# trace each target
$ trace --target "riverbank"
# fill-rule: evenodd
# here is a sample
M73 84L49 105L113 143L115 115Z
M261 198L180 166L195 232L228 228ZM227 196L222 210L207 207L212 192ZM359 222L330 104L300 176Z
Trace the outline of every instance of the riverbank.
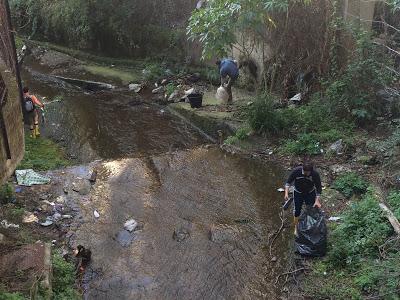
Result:
M382 119L373 131L355 130L339 132L336 128L288 143L290 136L262 135L254 133L247 121L248 110L255 104L255 95L245 92L234 90L235 101L233 106L223 106L215 100L214 93L216 88L201 82L192 85L205 91L204 106L198 109L192 109L188 103L178 102L159 107L159 116L167 110L186 119L180 126L187 123L194 124L215 141L227 152L238 154L254 161L268 164L274 162L284 167L287 171L301 162L304 154L297 154L303 151L311 155L322 175L324 185L323 200L324 209L328 217L343 217L338 225L330 221L330 228L333 233L350 217L342 214L353 204L364 203L365 198L370 209L377 207L378 201L375 196L374 201L364 188L353 196L351 191L357 190L358 185L365 186L364 181L372 185L382 185L383 191L397 190L398 158L398 146L397 121ZM296 275L306 271L305 277L287 277L286 283L291 283L284 291L292 291L288 298L295 297L334 298L341 299L362 297L366 295L379 295L378 285L386 278L380 273L370 280L366 280L361 284L353 280L349 280L350 272L346 265L339 268L335 266L330 267L329 254L327 260L301 260L300 265L289 263L292 268L301 269ZM77 62L68 56L61 59L58 53L46 53L44 65L57 61L52 67L52 73L58 75L58 70L70 75L83 74L76 71L76 65L87 65L88 63ZM103 66L97 75L99 80L116 83L128 90L127 84L103 69L115 70L115 66ZM163 92L158 94L146 93L145 102L168 104L168 100L159 102L156 98L166 98ZM371 245L373 255L358 253L364 260L371 258L385 260L376 253L379 245ZM146 82L150 86L167 76L161 72ZM373 209L377 224L387 224L386 219ZM335 290L330 284L339 280L341 284L340 291ZM152 287L153 282L142 278L138 284L147 284ZM91 219L94 207L86 212L86 220ZM368 265L360 275L362 278L372 266ZM389 237L393 232L384 230L382 236ZM369 238L361 235L353 237L354 240ZM361 226L367 226L368 220L364 219ZM276 183L271 189L275 190L281 183ZM92 77L84 73L83 80ZM90 172L86 171L82 178L88 177ZM173 92L170 84L166 91ZM293 112L302 108L292 107ZM365 232L369 235L369 229L365 227ZM155 70L166 68L151 67ZM384 263L383 274L387 270ZM296 286L296 280L300 280L300 284ZM390 206L396 212L396 206ZM347 288L350 293L343 293ZM393 262L399 261L395 256ZM330 253L336 249L331 247ZM174 88L178 85L173 81ZM137 95L132 90L131 95ZM371 250L367 247L361 250ZM281 197L277 193L276 198ZM95 271L92 275L97 276ZM67 61L71 63L60 63Z

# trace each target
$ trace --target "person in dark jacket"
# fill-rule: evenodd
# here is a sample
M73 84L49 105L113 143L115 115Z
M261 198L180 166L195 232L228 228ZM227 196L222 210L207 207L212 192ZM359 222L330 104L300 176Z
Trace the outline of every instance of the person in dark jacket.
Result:
M311 162L307 161L301 166L294 169L288 178L286 182L285 189L285 197L286 202L289 198L289 187L294 184L294 218L295 234L297 234L297 226L302 207L304 203L310 206L321 207L321 203L320 196L321 198L322 188L321 181L319 173L315 170Z
M230 59L224 58L226 59L218 60L216 63L219 69L219 71L221 79L221 86L225 87L228 94L229 95L228 104L230 104L233 102L232 87L233 83L236 81L239 75L239 69L237 61Z

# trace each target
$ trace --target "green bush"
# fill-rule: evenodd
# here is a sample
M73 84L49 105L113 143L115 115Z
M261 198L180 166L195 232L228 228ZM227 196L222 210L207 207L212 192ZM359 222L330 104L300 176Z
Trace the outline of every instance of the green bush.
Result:
M400 219L400 191L392 191L389 195L387 199L387 201L394 214L399 221Z
M338 177L334 182L332 187L340 192L345 196L349 198L354 195L360 195L366 192L368 187L368 183L361 177L355 173L351 172L348 172Z
M8 183L7 183L0 187L0 203L3 204L7 203L15 197L15 194L14 189L12 185Z
M240 127L235 133L235 135L231 136L228 137L224 142L225 144L230 145L237 143L237 142L245 140L249 135L252 129L246 126L244 127Z
M357 268L360 262L367 258L373 258L377 256L379 252L378 247L383 244L393 231L392 227L388 223L381 210L376 199L371 190L358 202L354 202L348 210L343 214L343 222L338 225L332 232L330 237L331 243L330 251L328 253L328 261L332 268L343 267Z
M342 73L334 75L325 85L325 101L330 108L329 111L338 117L345 118L363 124L381 114L383 105L377 100L376 93L394 80L390 72L385 66L391 65L388 60L388 55L384 52L382 48L374 44L372 39L369 33L353 31L353 37L356 39L357 45L352 53L349 53L349 63Z
M262 94L257 97L252 106L248 110L248 121L251 127L258 132L278 133L284 130L287 126L288 121L284 117L281 110L274 109L274 99L272 95L268 94Z
M312 134L302 133L303 134L298 134L296 140L289 139L282 145L281 150L283 153L288 154L292 154L301 155L305 154L310 155L314 155L321 154L321 147L320 142L314 137L316 136Z
M53 279L52 283L53 287L54 299L65 300L77 300L83 297L74 289L75 279L75 268L73 264L66 261L64 259L60 254L54 253L52 257L53 271Z

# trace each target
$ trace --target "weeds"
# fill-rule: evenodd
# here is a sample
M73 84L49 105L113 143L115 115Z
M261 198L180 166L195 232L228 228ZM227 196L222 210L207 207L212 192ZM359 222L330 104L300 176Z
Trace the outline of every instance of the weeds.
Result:
M361 177L355 173L351 172L346 173L340 176L335 180L333 184L333 188L337 190L342 193L342 194L348 198L352 197L354 195L360 195L364 194L367 190L368 186L368 183Z
M25 155L23 160L18 167L20 169L32 169L42 171L55 169L68 166L70 162L65 158L63 149L59 146L50 140L45 138L41 138L33 139L26 135L25 144Z
M52 281L53 289L54 299L63 300L77 300L83 297L74 289L75 279L75 268L73 264L66 261L64 259L60 254L54 253L52 257L53 271L53 283Z
M0 187L0 204L4 204L10 202L15 196L14 188L13 187L10 183L7 183Z

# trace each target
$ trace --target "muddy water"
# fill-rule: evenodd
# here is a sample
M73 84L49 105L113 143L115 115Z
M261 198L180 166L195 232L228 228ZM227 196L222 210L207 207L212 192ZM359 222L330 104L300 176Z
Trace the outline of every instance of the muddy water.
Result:
M206 142L196 131L161 110L162 108L145 103L141 98L120 92L105 92L89 93L44 75L42 70L29 65L23 76L34 92L52 99L58 95L63 95L63 101L48 108L46 132L65 144L69 152L75 154L84 162L99 157L109 160L82 167L72 168L63 173L63 178L70 177L70 187L75 178L88 178L93 167L98 169L98 179L89 196L82 196L70 190L68 197L78 208L80 217L70 239L72 247L81 244L93 250L92 263L85 276L85 299L278 299L281 294L280 287L274 285L276 277L286 265L290 233L286 229L277 241L274 253L279 260L272 262L269 254L268 235L281 225L278 215L281 196L275 190L282 184L283 174L281 169L273 165L262 165L254 161L223 153L216 147L206 148L200 145ZM139 229L132 233L124 231L124 223L132 218L139 223ZM99 219L94 217L94 209L100 213Z
M271 262L268 249L268 234L281 224L277 214L280 203L276 188L281 182L282 175L281 170L273 166L262 167L252 161L224 154L217 149L198 148L148 158L126 159L104 163L99 166L99 176L90 200L81 202L83 220L75 234L73 244L84 244L93 250L93 261L88 276L95 273L87 287L86 299L279 299L280 288L274 286L275 279L285 265L289 232L285 231L274 252L278 258L278 262ZM121 237L125 221L133 217L143 228L133 233L131 241ZM96 208L101 217L97 220L92 214Z

